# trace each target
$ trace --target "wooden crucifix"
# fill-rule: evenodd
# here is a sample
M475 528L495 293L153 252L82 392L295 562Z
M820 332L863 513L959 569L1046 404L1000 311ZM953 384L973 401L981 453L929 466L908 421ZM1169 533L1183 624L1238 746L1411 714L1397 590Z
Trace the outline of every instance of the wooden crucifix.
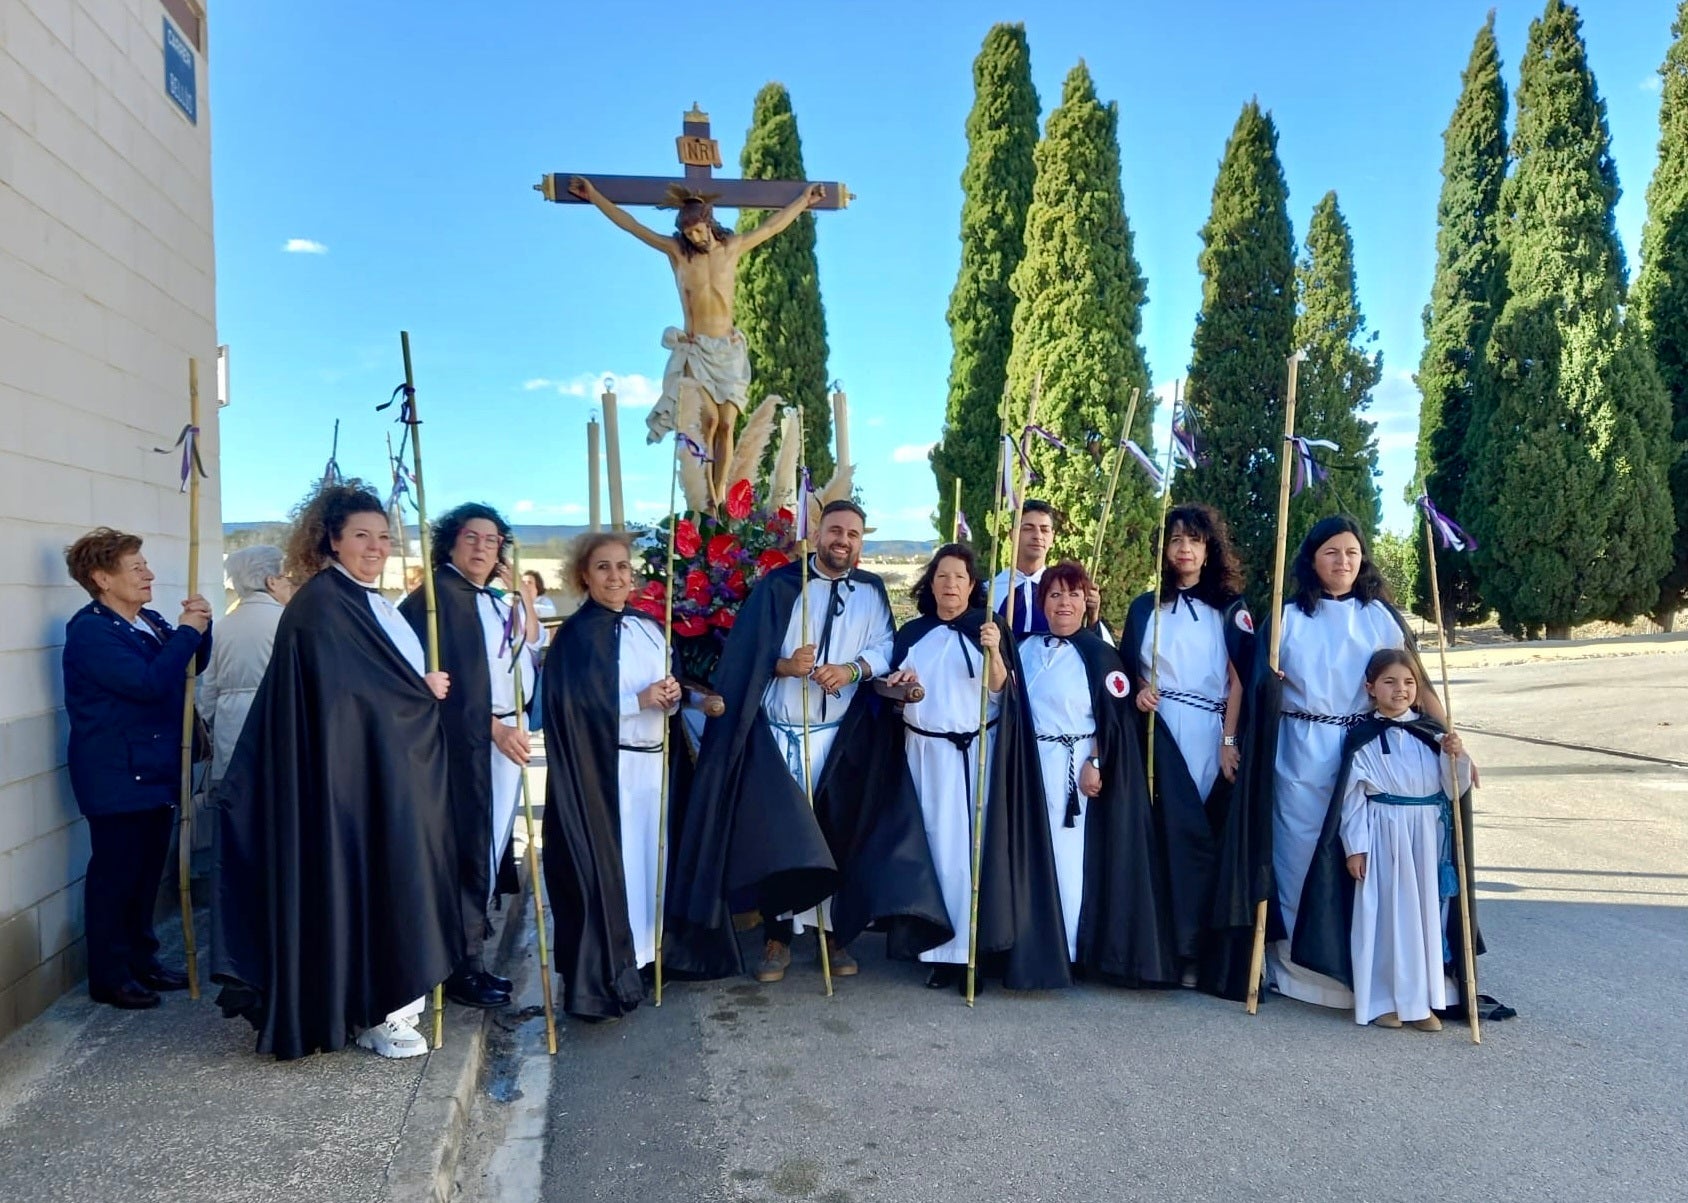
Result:
M709 504L719 505L731 483L734 433L739 415L748 407L750 369L744 337L733 325L736 267L743 254L783 231L808 209L844 209L852 197L843 184L804 181L716 178L712 170L723 165L718 144L710 135L709 117L695 106L683 116L677 151L685 174L677 178L549 173L535 187L547 201L593 205L621 229L668 257L679 291L685 327L666 329L662 341L670 353L660 400L647 418L648 442L658 442L669 430L680 430L704 449L711 459ZM776 211L754 228L739 235L716 222L713 210L715 206ZM675 233L663 235L639 222L623 206L648 206L678 209Z

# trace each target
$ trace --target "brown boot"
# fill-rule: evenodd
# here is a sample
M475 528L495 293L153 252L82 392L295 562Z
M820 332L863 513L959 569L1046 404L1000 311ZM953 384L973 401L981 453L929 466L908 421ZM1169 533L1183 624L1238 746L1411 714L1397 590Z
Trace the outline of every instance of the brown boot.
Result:
M768 940L765 945L763 960L759 964L755 973L756 981L763 983L774 983L782 980L791 962L790 946L777 940Z
M1410 1026L1418 1030L1428 1032L1440 1032L1443 1028L1443 1024L1437 1016L1432 1014L1426 1018L1409 1022Z
M1383 1028L1398 1029L1404 1026L1396 1012L1388 1012L1379 1016L1372 1021L1374 1025Z
M859 971L859 964L847 950L829 937L828 944L830 974L835 977L845 977L857 975Z

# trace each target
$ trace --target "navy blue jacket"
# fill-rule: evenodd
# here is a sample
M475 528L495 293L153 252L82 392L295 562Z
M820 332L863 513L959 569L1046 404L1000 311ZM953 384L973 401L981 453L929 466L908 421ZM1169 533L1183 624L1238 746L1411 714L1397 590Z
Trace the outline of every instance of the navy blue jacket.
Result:
M209 629L203 637L191 627L173 628L155 611L141 612L163 636L162 641L146 634L100 602L92 602L68 620L63 655L65 703L70 722L68 764L71 783L80 811L88 817L127 813L175 805L179 800L182 726L187 664L197 655L197 671L203 672L212 649Z

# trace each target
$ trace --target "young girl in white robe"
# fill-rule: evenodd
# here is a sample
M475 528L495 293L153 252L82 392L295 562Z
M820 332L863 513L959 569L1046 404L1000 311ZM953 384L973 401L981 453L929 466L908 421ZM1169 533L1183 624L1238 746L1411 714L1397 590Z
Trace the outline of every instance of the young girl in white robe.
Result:
M1440 755L1425 742L1438 725L1423 720L1414 708L1419 687L1411 657L1400 649L1387 649L1374 654L1366 669L1366 689L1382 722L1377 736L1353 751L1340 800L1340 829L1349 874L1356 881L1350 938L1356 1022L1390 1028L1408 1026L1435 1032L1443 1025L1433 1012L1449 1005L1443 964L1449 959L1444 946L1448 900L1458 892L1453 861L1447 756L1454 758L1461 794L1470 787L1470 765L1456 732L1439 735Z

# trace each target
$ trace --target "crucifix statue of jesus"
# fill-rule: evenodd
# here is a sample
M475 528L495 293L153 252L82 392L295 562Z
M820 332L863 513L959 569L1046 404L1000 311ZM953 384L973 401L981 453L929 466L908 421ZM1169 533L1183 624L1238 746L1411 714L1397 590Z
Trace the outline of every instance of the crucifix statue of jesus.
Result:
M751 374L745 339L733 323L736 270L741 256L787 229L805 210L844 208L851 196L842 185L794 181L714 179L709 169L720 164L718 144L709 136L708 116L694 108L684 116L679 149L685 180L614 176L546 175L538 187L548 200L593 204L621 229L668 257L680 296L684 328L667 328L661 340L670 353L660 400L646 419L651 443L678 427L686 393L694 392L700 429L690 432L712 457L711 490L717 503L725 496L738 416L746 407ZM714 220L715 202L742 209L777 210L755 228L738 235ZM677 207L676 230L669 236L647 227L624 209L623 204Z

